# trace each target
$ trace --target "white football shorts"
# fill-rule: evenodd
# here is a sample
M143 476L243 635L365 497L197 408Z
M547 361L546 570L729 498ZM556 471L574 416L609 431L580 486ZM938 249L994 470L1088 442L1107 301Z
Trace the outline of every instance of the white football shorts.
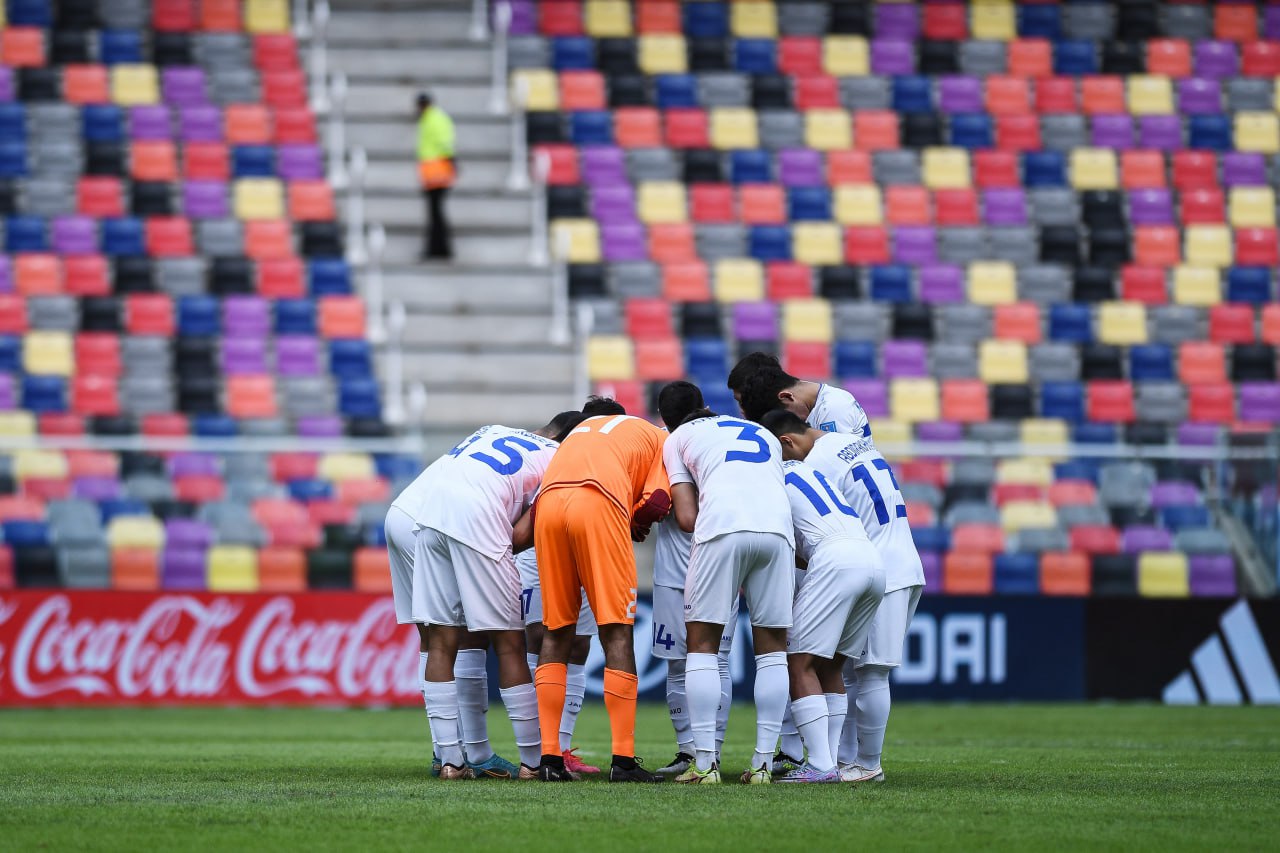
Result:
M856 666L877 665L887 667L898 667L901 663L906 634L919 602L923 586L917 585L896 590L886 593L872 621L863 652L857 656Z
M422 528L417 534L413 568L413 619L429 624L462 627L472 631L522 630L524 624L521 616L519 575L510 547L498 560L494 560L432 528Z
M810 559L805 582L796 595L793 608L793 625L788 634L788 652L830 659L839 654L847 657L859 655L865 646L871 625L884 594L884 571L877 550L868 541L837 536L820 542Z
M420 622L412 617L412 595L414 552L416 538L414 530L415 522L411 516L399 508L393 506L388 511L384 525L389 557L395 615L398 623L403 624Z
M667 660L683 660L687 655L685 620L684 612L685 594L683 589L655 585L653 589L652 638L652 657ZM731 649L737 619L739 603L735 597L730 618L725 624L720 645L720 653L728 653Z
M756 627L789 628L791 624L795 565L794 549L782 535L742 530L693 544L685 591L684 620L724 625L730 622L739 588L749 611L751 624Z

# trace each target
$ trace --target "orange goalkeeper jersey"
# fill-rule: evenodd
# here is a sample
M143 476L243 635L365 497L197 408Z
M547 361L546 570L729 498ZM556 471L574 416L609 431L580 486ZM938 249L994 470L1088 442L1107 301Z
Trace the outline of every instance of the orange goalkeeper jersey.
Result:
M542 480L541 491L584 485L591 486L603 493L627 515L646 525L664 516L670 507L670 487L663 462L662 449L667 433L637 416L595 416L586 420L566 438L552 458Z

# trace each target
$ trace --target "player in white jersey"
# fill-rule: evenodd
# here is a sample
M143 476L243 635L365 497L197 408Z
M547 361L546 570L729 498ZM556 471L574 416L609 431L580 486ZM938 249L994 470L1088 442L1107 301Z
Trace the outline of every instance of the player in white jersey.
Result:
M523 518L560 437L582 420L580 413L564 413L534 433L495 425L481 428L426 469L394 500L386 522L397 621L418 624L424 650L423 698L441 763L440 778L533 776L531 768L538 764L539 740L536 699L525 659L518 573L514 563L513 538L531 538L531 525ZM460 708L479 709L477 725L482 724L488 686L475 671L474 661L464 660L467 687L483 689L483 696L461 701L454 672L459 650L466 642L468 631L485 634L498 655L501 692L514 728L523 766L520 770L491 752L486 732L466 739L473 744L473 754L465 755L459 723ZM526 530L516 535L517 519ZM477 667L483 672L483 650Z
M664 461L671 484L674 512L681 529L694 535L685 590L685 615L687 638L686 691L695 746L695 764L675 780L693 784L720 783L720 773L715 758L715 722L720 689L716 654L739 588L750 611L756 659L757 742L750 767L742 780L754 784L771 782L770 765L787 700L786 631L790 628L794 564L793 532L781 465L781 448L776 439L758 425L701 409L672 406L662 414L679 424L664 445Z
M824 383L800 379L785 372L776 357L760 352L745 355L729 374L728 386L748 419L758 421L770 410L781 408L791 412L816 429L863 437L870 440L871 430L866 413L854 397L846 390Z
M845 781L884 781L880 761L890 708L889 672L900 665L906 633L919 601L924 582L923 567L911 536L906 507L890 466L868 440L855 436L825 433L808 425L790 412L776 411L766 414L762 422L782 444L785 458L804 460L827 477L859 515L872 543L880 552L886 575L885 595L873 621L867 642L858 660L845 668L846 683L856 702L856 729L846 725L839 752L841 776Z
M584 591L574 640L571 648L566 677L566 702L560 725L560 742L566 769L572 774L598 774L599 768L582 762L572 747L572 740L585 695L586 681L586 663L590 652L591 638L598 634L598 627ZM542 603L536 552L531 548L515 556L521 584L521 600L524 618L526 639L526 659L532 675L536 671L539 656L536 650L541 648L544 631L542 623Z
M791 506L798 562L805 564L806 576L794 600L792 628L788 637L788 664L790 672L792 713L808 754L806 764L779 776L779 782L840 782L835 747L849 707L841 672L845 659L861 654L872 621L884 595L885 577L879 554L868 537L856 513L821 472L803 462L792 460L784 464L785 481Z
M685 585L692 545L692 535L681 530L675 518L669 517L656 526L653 599L652 656L667 662L666 695L670 717L676 735L677 753L672 762L656 771L660 775L677 776L685 772L694 761L695 750L687 703L685 669L687 652L684 610ZM729 670L729 658L737 617L737 601L723 632L717 657L720 677L721 692L716 722L716 753L718 757L723 743L732 701L732 680ZM689 382L677 381L663 387L658 400L659 415L665 410L679 412L704 407L701 390ZM680 425L678 421L665 423L669 431Z

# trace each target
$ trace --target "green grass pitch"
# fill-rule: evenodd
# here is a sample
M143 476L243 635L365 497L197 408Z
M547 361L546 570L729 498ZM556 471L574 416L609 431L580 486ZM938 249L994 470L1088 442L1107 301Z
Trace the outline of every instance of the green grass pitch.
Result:
M475 850L726 850L1037 849L1275 849L1280 831L1280 711L1255 708L1167 708L1155 706L903 705L893 710L885 761L889 781L881 785L694 788L500 782L441 782L428 778L421 710L361 711L270 709L61 710L0 712L0 850L342 849ZM652 767L666 762L674 750L664 707L642 706L638 747ZM737 707L733 715L725 769L736 776L749 757L753 734L751 708ZM607 723L602 708L588 705L579 728L582 755L607 764ZM499 705L489 712L495 746L514 758L509 726Z

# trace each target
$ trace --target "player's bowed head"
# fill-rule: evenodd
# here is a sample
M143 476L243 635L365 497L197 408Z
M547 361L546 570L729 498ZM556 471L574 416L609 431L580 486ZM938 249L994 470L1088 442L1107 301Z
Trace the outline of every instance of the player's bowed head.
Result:
M800 417L794 413L785 409L774 409L765 413L760 420L761 425L775 436L781 445L783 458L787 460L805 460L817 439L825 435L822 431L812 428Z
M776 357L762 352L753 352L743 357L731 371L726 383L740 405L743 415L750 420L759 422L768 411L781 408L791 412L802 419L807 417L814 407L821 387L820 383L803 380L786 372Z

